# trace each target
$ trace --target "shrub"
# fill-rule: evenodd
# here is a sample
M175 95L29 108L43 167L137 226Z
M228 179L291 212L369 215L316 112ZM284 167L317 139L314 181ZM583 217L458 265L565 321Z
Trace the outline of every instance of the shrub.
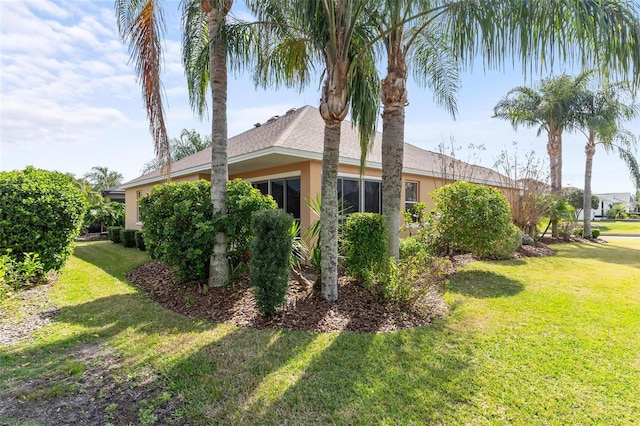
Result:
M102 202L89 207L84 217L83 227L91 232L99 232L102 224L109 226L124 226L124 219L125 205L117 202Z
M600 231L599 229L592 229L592 238L594 238L595 239L599 237L601 232Z
M522 232L521 240L521 244L524 245L533 245L535 241L534 238L527 233L526 232Z
M583 237L583 228L581 227L577 227L572 230L572 235L576 236L577 237Z
M228 182L226 191L227 219L224 224L228 245L228 254L232 273L236 276L244 271L251 254L251 243L254 234L251 225L254 214L262 210L277 209L277 204L271 196L265 196L249 182L241 179L235 179Z
M614 204L607 212L606 214L607 218L612 219L626 219L627 217L626 207L622 204Z
M119 233L120 235L120 240L122 244L126 247L135 247L136 245L135 237L135 233L139 231L132 229L121 229Z
M516 225L512 224L507 229L503 236L492 243L490 251L487 256L494 259L509 259L515 252L522 242L522 232Z
M124 228L120 226L112 226L108 228L108 236L110 240L114 243L122 243L120 231Z
M152 258L166 263L176 269L178 279L188 281L205 282L208 275L209 259L213 249L215 230L211 222L212 212L210 197L210 183L202 180L194 182L171 183L155 186L150 194L140 199L140 217L144 225L143 232L146 247Z
M255 213L252 220L252 229L255 236L251 244L252 256L250 261L251 281L254 291L258 310L265 316L273 316L279 307L285 304L288 284L288 276L292 247L291 229L293 218L282 210L266 210Z
M464 181L458 181L452 184L446 185L434 191L432 197L436 205L437 226L445 242L455 249L485 257L491 256L495 243L506 236L512 236L512 222L509 206L504 196L496 189L485 185L475 184Z
M446 280L446 275L450 265L450 260L446 258L429 258L423 253L411 257L404 261L397 263L391 257L389 268L382 281L384 297L391 302L396 303L404 307L408 307L415 306L420 299L434 289L434 287L441 288Z
M41 279L44 273L44 266L40 260L38 253L23 253L18 260L16 256L12 256L11 250L7 250L6 252L0 255L0 301L10 291L18 288L21 286L32 284Z
M251 220L254 213L262 209L274 209L278 206L270 196L264 196L248 182L237 179L227 183L227 205L228 213L226 219L213 218L210 194L210 183L206 181L173 183L154 187L151 194L141 198L140 218L144 224L143 232L146 246L153 259L160 260L177 269L179 279L187 281L202 282L207 281L209 260L212 252L217 229L224 230L227 234L228 253L232 270L237 275L248 260L251 253L249 245L253 235L251 228Z
M146 251L146 247L145 245L143 233L140 231L135 231L134 237L135 239L135 245L138 249L142 251Z
M365 287L371 287L376 276L384 271L386 266L388 249L386 221L382 215L371 213L355 213L348 216L345 225L344 234L346 254L345 259L345 264L348 274L364 283Z
M60 269L72 252L74 241L79 233L86 208L86 201L81 192L73 185L71 177L65 174L37 169L30 166L22 171L0 172L0 248L12 250L9 255L19 263L25 258L24 253L36 253L44 271Z
M420 239L411 236L404 238L400 239L399 246L399 257L400 261L404 261L415 256L426 250L423 244Z

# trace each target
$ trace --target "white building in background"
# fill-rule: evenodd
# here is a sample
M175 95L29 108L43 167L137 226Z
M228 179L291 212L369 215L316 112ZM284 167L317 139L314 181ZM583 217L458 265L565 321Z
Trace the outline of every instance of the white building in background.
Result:
M634 198L631 193L603 193L601 194L594 194L599 198L600 202L599 207L594 210L595 216L597 218L604 218L613 205L617 204L621 204L625 206L627 212L632 212L634 203Z

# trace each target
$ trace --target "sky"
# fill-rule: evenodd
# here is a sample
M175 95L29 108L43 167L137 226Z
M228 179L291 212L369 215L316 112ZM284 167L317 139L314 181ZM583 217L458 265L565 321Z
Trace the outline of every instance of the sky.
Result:
M0 171L22 169L27 166L73 173L80 178L94 166L104 166L122 173L125 181L136 178L144 164L155 156L141 93L127 49L119 40L113 1L1 0L0 5ZM508 122L492 118L493 107L511 89L517 86L530 86L542 78L570 71L557 63L553 70L524 76L520 68L509 65L505 70L485 71L480 64L463 73L458 99L458 113L455 120L434 102L431 92L409 82L409 104L406 110L405 141L433 152L443 143L455 146L457 158L492 168L500 153L506 149L512 156L517 148L519 158L532 149L547 164L546 135L537 136L535 130L522 128L514 130ZM248 73L229 78L228 103L229 137L250 129L257 122L262 122L291 108L306 105L317 107L320 95L318 80L303 91L255 88ZM194 129L203 134L211 134L210 120L201 121L191 112L180 55L179 1L164 0L166 31L164 45L164 64L162 79L167 107L166 119L169 138L178 137L183 128ZM625 165L616 154L599 150L594 158L592 188L594 193L619 192L635 192ZM581 134L566 134L563 143L563 186L582 187L584 182L584 151L585 137ZM624 126L640 136L640 119ZM235 10L242 17L243 10Z

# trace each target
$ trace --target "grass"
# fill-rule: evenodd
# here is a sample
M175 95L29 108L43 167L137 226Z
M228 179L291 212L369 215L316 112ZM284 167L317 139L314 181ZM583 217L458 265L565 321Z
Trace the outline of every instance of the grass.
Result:
M592 228L600 230L602 236L612 235L631 236L640 236L640 221L592 221Z
M0 395L22 381L59 371L74 375L83 367L65 364L64 353L88 342L105 342L122 356L123 368L133 376L148 368L158 372L168 393L179 395L187 403L185 416L194 424L640 424L640 245L640 240L616 240L607 244L561 244L556 257L470 264L450 282L446 298L453 309L451 315L429 326L387 334L315 333L243 329L174 315L155 304L124 280L125 271L147 260L143 253L106 242L80 243L52 294L62 311L53 325L41 330L33 341L0 348ZM142 406L139 423L154 424L154 416Z

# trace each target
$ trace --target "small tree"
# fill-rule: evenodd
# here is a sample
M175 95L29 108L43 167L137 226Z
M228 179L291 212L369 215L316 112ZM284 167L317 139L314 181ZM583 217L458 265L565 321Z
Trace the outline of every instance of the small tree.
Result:
M382 215L371 213L353 213L346 219L344 234L346 249L345 264L349 275L364 282L365 287L372 287L375 276L384 272L387 260L387 227L385 219Z
M82 193L75 186L70 176L62 173L36 169L30 166L22 171L0 172L0 249L11 249L11 256L20 262L26 253L36 253L43 266L43 271L56 270L60 269L72 252L74 240L78 236L85 212L86 202Z
M253 215L252 226L254 237L251 246L253 254L250 261L251 281L255 293L258 310L264 315L270 317L276 313L278 308L286 303L286 295L288 284L288 275L292 246L292 240L290 230L292 226L293 218L283 210L263 210Z
M584 190L577 188L572 188L566 191L566 197L568 204L576 209L576 214L578 217L583 210L584 204ZM592 195L591 198L591 204L590 202L591 209L597 209L599 205L600 201L597 196Z

